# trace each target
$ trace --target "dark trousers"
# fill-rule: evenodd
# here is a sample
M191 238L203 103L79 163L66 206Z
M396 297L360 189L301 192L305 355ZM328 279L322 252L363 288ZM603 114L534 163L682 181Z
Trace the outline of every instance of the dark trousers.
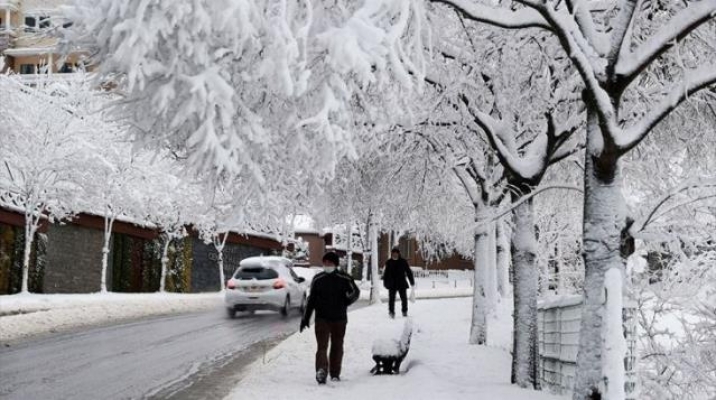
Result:
M389 314L395 314L395 309L396 291L399 295L401 300L401 311L405 314L407 313L408 309L407 289L404 288L400 289L389 289Z
M340 377L342 364L344 336L345 336L347 321L328 321L316 318L315 323L315 332L317 343L317 348L315 364L316 370L322 369L328 372L331 377ZM330 355L327 355L329 342L330 340Z

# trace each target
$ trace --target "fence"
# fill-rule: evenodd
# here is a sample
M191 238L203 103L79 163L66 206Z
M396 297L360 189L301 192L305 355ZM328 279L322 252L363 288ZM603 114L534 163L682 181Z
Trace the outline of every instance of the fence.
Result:
M543 388L559 394L570 394L574 387L582 307L582 296L566 296L553 300L541 302L539 306L538 318L540 365L540 376ZM626 373L625 387L627 400L637 400L636 351L636 304L625 301L622 317L628 347L627 354L624 361Z
M458 288L473 287L473 275L472 271L452 270L426 270L413 267L413 274L417 282L419 287L424 288L440 289L449 288Z

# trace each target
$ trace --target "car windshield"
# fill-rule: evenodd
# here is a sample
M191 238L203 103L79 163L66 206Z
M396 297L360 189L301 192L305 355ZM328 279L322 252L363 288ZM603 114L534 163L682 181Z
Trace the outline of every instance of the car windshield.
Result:
M261 267L255 267L241 267L236 273L234 277L235 279L244 280L250 280L254 279L259 280L265 280L274 279L278 278L278 273L273 269Z

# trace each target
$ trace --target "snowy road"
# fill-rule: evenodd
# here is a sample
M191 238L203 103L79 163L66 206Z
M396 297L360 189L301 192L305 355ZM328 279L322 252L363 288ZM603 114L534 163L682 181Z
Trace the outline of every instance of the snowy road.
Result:
M0 399L43 399L123 399L146 398L201 399L222 398L235 384L241 367L258 358L273 344L298 328L298 313L293 311L291 319L283 319L279 314L265 313L229 320L221 308L209 312L154 318L107 327L103 327L26 342L0 349Z

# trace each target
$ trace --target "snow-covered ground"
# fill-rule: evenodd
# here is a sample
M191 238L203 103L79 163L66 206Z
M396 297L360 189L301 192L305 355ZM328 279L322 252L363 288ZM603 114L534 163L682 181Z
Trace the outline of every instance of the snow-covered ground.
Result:
M217 292L200 294L150 293L62 294L46 295L36 294L0 296L0 341L6 342L40 334L56 332L148 316L173 314L198 311L221 307L223 303L223 294ZM471 296L472 289L460 283L457 287L445 286L434 289L419 281L416 298L435 298ZM362 290L362 299L369 299L369 290ZM387 291L383 290L381 294L385 300L388 296Z
M416 285L415 294L417 299L445 298L454 297L468 297L473 295L472 283L468 278L456 276L448 278L433 277L427 278L415 278ZM362 283L356 280L356 284L361 288L361 298L366 300L370 298L370 282ZM386 301L388 297L388 291L381 287L381 298ZM410 289L408 289L408 294L410 293Z
M44 295L33 294L0 296L0 341L5 342L35 335L66 330L147 316L173 314L211 309L221 306L223 297L219 292L214 293L192 294L157 293L137 294L112 293L100 294L66 294Z
M411 348L401 370L407 370L399 376L372 376L369 372L373 365L371 350L374 340L383 337L386 331L398 332L396 325L405 320L399 318L395 322L388 319L386 305L365 308L350 313L346 339L342 381L338 383L329 382L325 387L317 385L314 379L315 338L312 331L294 335L268 353L265 358L252 365L246 376L226 400L269 398L273 400L288 399L338 399L353 400L402 398L416 400L476 398L502 400L552 400L564 398L545 393L520 389L510 384L510 355L507 349L511 339L510 315L509 304L501 303L497 313L501 318L493 317L489 332L490 347L467 345L471 307L470 298L419 301L411 305L410 312L414 326Z

